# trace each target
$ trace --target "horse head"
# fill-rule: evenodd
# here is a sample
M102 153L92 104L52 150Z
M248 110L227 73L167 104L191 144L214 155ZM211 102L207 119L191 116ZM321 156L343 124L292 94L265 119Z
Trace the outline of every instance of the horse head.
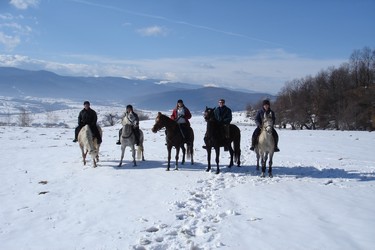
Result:
M160 130L165 126L162 122L163 114L160 112L158 112L158 114L155 119L155 123L151 130L152 130L153 133L155 133Z
M263 130L264 128L267 132L268 133L272 133L273 124L272 115L271 113L264 113L263 122Z
M211 121L215 119L214 114L214 108L210 108L206 106L206 108L204 112L203 116L206 122Z

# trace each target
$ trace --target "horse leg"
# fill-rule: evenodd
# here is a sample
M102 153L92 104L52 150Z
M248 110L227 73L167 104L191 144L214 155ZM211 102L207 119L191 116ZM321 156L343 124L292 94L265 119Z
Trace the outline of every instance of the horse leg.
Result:
M87 149L85 153L83 149L82 150L82 156L84 165L86 165L86 158L88 151Z
M266 152L267 153L262 153L262 161L261 159L262 165L262 172L261 177L265 177L266 165L268 157L268 153Z
M171 152L172 146L167 145L169 146L167 146L168 153L168 157L167 158L168 162L167 165L167 169L165 170L169 171L170 169L170 164L171 156Z
M269 169L268 173L270 178L273 178L272 170L273 160L272 161L273 157L273 153L274 152L270 153L269 158Z
M233 149L231 145L226 146L228 147L230 155L230 164L229 162L228 168L230 168L234 165L233 162L233 157L234 153Z
M187 154L190 155L191 163L192 166L194 164L193 153L193 148L192 144L189 144L188 149L188 150Z
M180 147L178 146L176 146L176 150L175 161L175 170L178 170L178 165L179 155Z
M182 154L182 160L181 164L184 165L185 161L185 158L186 150L184 146L185 145L182 145L181 149L182 151L183 156Z
M209 146L208 145L206 149L207 153L207 159L208 165L206 171L207 172L209 172L211 169L211 147Z
M126 146L125 145L121 145L121 155L120 162L118 166L119 167L123 166L122 165L123 160Z
M134 145L132 145L131 148L132 152L133 164L134 168L136 165L137 167L135 155L136 154Z
M219 164L220 148L220 147L215 147L216 156L215 159L217 168L216 173L217 174L221 173L220 172Z

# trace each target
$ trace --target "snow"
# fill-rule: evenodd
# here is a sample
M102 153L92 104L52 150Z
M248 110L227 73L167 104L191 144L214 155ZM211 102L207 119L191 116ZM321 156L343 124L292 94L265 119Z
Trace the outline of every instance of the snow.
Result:
M253 123L242 112L234 113L233 123L238 125L241 130L241 167L225 168L229 162L228 153L221 149L220 164L222 173L204 172L207 164L206 152L202 147L206 124L201 115L195 114L191 120L195 135L194 166L188 162L179 166L179 171L165 171L167 155L164 132L152 133L153 119L140 122L145 138L145 162L137 161L138 167L132 167L130 148L126 148L123 166L118 168L121 153L120 146L115 144L120 126L103 127L103 142L100 152L100 161L97 168L93 168L90 157L88 165L83 166L79 146L72 142L76 120L80 109L70 109L53 113L62 122L70 126L57 128L1 126L0 169L0 248L9 250L30 249L234 249L374 249L375 239L375 208L374 204L375 182L375 133L355 131L337 131L279 130L281 152L275 153L274 158L273 178L261 178L255 168L255 153L249 150L251 135L254 129ZM123 108L93 107L100 116L109 111L121 113ZM33 116L33 123L42 124L47 117L41 114Z

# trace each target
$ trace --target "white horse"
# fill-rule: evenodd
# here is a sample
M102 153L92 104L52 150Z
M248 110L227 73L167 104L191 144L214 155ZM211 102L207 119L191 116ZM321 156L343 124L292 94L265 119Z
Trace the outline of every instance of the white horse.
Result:
M271 178L273 177L272 172L272 168L274 149L275 145L274 143L274 139L272 134L273 124L271 112L267 115L265 112L263 119L263 121L258 143L255 149L257 160L257 165L256 169L259 170L259 160L261 157L262 170L261 177L265 177L266 163L269 156L269 168L268 173Z
M121 158L118 167L121 167L122 165L123 160L125 152L125 147L129 146L132 152L133 164L133 166L137 166L135 156L135 142L136 140L132 125L130 121L125 117L123 120L122 125L123 125L121 137ZM139 142L137 150L137 158L139 161L142 157L142 161L144 161L144 149L143 144L144 138L142 130L139 129Z
M100 144L97 143L97 138L93 138L93 135L89 126L90 125L85 125L80 131L78 135L78 140L82 155L84 165L86 165L86 157L88 152L91 156L93 160L93 166L97 168L97 162L99 162L99 152ZM97 125L100 134L102 137L102 130L99 125Z

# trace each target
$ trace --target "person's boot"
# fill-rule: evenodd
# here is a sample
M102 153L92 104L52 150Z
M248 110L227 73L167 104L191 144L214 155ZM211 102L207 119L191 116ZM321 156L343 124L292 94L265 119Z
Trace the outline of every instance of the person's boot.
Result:
M277 145L275 145L274 152L279 152L280 150Z
M121 145L121 143L119 139L116 143L117 145Z
M75 144L77 141L76 137L73 141Z

